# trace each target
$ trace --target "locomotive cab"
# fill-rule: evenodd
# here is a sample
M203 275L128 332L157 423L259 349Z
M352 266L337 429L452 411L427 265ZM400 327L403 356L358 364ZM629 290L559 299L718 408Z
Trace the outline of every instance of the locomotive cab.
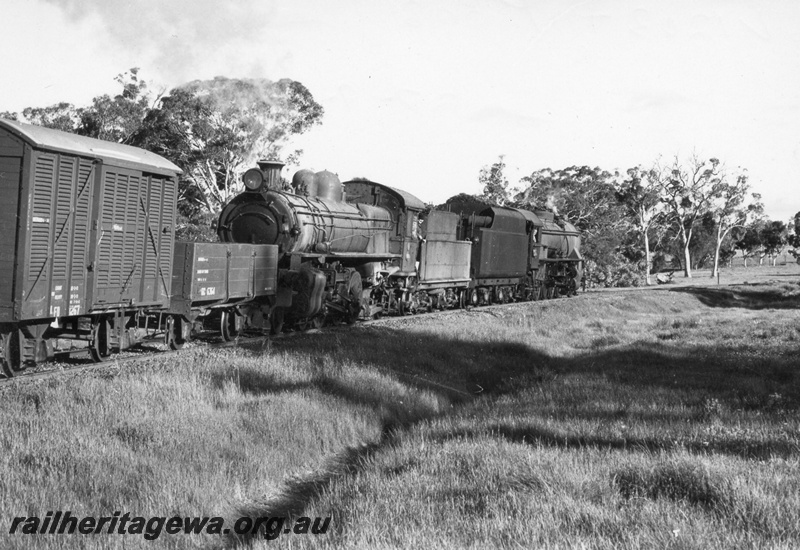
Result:
M397 275L413 275L416 270L416 265L419 249L419 221L421 212L425 209L425 204L414 196L401 190L364 179L359 179L345 182L344 186L348 203L374 206L387 210L391 215L393 226L388 242L388 251L398 257L392 264L398 268Z

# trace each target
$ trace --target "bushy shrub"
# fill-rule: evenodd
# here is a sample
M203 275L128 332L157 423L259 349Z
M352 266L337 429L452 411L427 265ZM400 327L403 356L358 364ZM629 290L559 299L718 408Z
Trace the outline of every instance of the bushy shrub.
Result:
M587 257L585 266L586 288L627 287L637 287L642 285L644 280L644 275L643 268L635 263L631 262L619 254L604 259L607 260L601 263Z

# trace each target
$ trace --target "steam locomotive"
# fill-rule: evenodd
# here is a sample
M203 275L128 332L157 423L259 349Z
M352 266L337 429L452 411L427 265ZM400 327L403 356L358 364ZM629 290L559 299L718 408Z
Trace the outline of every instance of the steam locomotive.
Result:
M94 360L103 362L114 353L158 336L171 348L180 349L196 332L213 331L229 341L248 329L277 333L288 327L300 329L390 314L403 315L440 308L574 295L583 277L579 233L573 226L550 213L489 206L472 212L432 210L408 192L367 180L340 181L334 173L301 170L292 178L292 193L280 191L282 163L265 161L244 174L245 190L222 209L218 224L219 243L174 242L179 168L162 157L141 149L0 119L0 262L0 362L8 377L65 349L87 349Z
M474 212L454 212L431 209L406 191L364 179L341 182L334 173L301 170L292 177L292 193L279 191L281 163L266 161L244 174L245 191L233 199L221 212L217 231L221 242L278 245L278 294L273 314L273 328L287 322L304 327L339 321L353 323L359 316L367 318L388 314L407 314L441 308L472 306L575 295L582 278L582 257L580 253L580 233L572 225L548 212L489 206Z

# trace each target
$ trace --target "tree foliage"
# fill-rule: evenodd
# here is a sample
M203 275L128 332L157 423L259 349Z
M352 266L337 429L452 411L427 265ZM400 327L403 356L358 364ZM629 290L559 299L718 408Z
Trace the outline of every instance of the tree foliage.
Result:
M788 243L788 226L782 221L766 221L761 228L760 232L761 242L763 249L763 256L768 256L772 258L774 266L777 257Z
M323 110L301 83L285 79L275 83L265 79L249 80L218 77L212 80L195 81L172 91L148 125L149 133L159 139L162 129L166 139L162 145L178 146L179 157L184 160L185 178L200 191L204 210L217 211L242 189L239 175L261 158L277 159L291 136L302 133L320 121Z
M508 201L508 187L509 183L504 173L506 166L504 159L504 155L500 155L498 161L490 166L485 166L480 170L479 177L479 183L483 190L482 198L489 203L493 205L504 206Z
M282 155L293 163L303 151L283 152L291 138L320 123L324 110L301 82L285 79L275 82L264 79L234 79L219 77L212 80L198 80L173 89L165 96L152 94L146 82L140 79L138 69L134 68L116 77L122 91L115 96L103 95L95 97L90 106L77 108L66 102L42 108L27 108L21 113L3 113L2 116L88 136L145 148L169 159L184 171L180 182L179 211L189 224L206 224L233 195L241 191L240 174L261 158L275 159ZM204 228L189 229L190 234L208 234Z
M542 168L521 179L521 188L506 205L533 210L550 210L575 224L582 234L588 284L611 286L636 285L643 281L650 285L650 274L662 269L683 269L689 277L693 269L712 266L714 274L722 262L729 261L737 251L757 247L763 254L767 237L763 229L754 230L750 227L763 217L763 206L757 193L752 194L746 169L727 172L723 163L715 158L704 160L695 154L684 162L676 156L668 165L657 161L645 169L641 165L613 174L598 167L572 166L561 169ZM500 162L481 171L478 181L485 184L505 166ZM484 199L495 189L485 185ZM791 228L785 233L784 244L791 235ZM502 189L509 189L506 181Z
M650 248L650 230L664 213L664 202L661 196L657 174L654 170L646 171L637 166L627 171L627 178L618 184L615 191L616 198L623 208L628 223L633 230L639 234L644 249L645 279L647 285L651 285L651 272L652 266Z
M671 165L657 170L664 200L676 225L682 246L684 259L684 273L686 277L691 277L692 264L690 250L692 238L698 221L709 211L711 199L715 189L722 182L720 160L713 158L706 160L701 159L696 155L692 155L684 164L676 157Z
M793 252L796 257L800 256L800 240L800 212L798 212L794 215L793 220L788 228L787 243L795 249Z
M715 232L715 244L714 263L711 276L715 278L718 274L720 257L723 244L729 233L735 228L745 226L748 220L761 215L763 211L763 206L760 201L760 195L755 193L751 195L753 200L747 205L748 193L750 189L746 170L739 173L732 182L728 180L724 173L719 182L711 189L708 214L713 221Z
M586 274L592 284L611 285L632 284L638 260L627 257L629 235L624 229L626 222L623 208L616 198L613 181L614 175L597 167L581 166L573 166L556 170L548 168L535 171L521 180L523 188L514 198L512 206L533 210L550 210L570 221L580 230L583 236L582 246L586 261Z

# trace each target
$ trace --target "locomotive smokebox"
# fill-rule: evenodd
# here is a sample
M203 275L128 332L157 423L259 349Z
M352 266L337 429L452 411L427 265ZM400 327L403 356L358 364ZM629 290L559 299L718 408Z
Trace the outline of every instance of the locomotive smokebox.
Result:
M281 172L285 164L279 161L269 160L258 160L257 164L264 177L264 189L275 190L281 190Z

